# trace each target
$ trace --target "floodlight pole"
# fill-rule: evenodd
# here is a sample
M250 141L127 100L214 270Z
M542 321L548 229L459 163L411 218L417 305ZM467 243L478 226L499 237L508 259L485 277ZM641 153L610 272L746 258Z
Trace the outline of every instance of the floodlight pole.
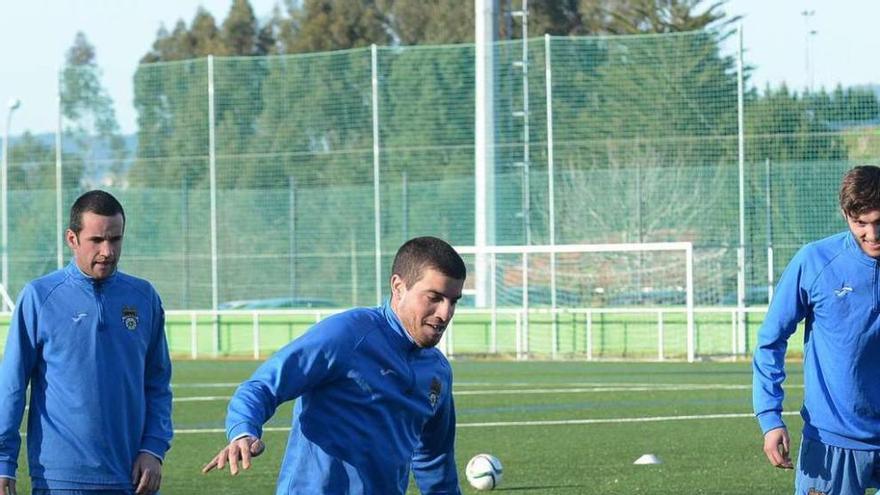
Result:
M14 98L9 101L4 136L2 152L2 171L0 171L0 203L2 203L2 240L0 240L2 244L2 287L8 292L9 289L8 278L8 171L9 147L9 135L13 113L21 106L21 100Z
M810 29L811 19L815 14L815 10L805 10L800 13L804 17L805 27L805 71L807 79L806 87L808 91L812 93L813 89L813 78L811 54L811 46L812 38L818 31Z

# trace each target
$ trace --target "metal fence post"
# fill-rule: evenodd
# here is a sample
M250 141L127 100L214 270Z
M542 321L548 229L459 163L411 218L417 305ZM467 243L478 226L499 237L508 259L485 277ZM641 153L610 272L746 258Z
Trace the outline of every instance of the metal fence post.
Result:
M190 339L191 337L191 359L198 359L198 334L197 315L195 312L191 312Z
M58 270L63 267L64 249L63 200L62 137L63 128L62 121L63 117L62 104L63 104L61 88L62 82L62 72L59 68L57 103L57 117L55 143L55 158L56 162L55 173L55 190L56 213L56 262Z
M213 325L218 345L215 349L215 355L219 348L219 322L217 313L218 307L218 261L217 216L216 163L215 140L214 71L214 60L213 55L209 55L207 60L208 80L208 129L210 192L211 251L211 279L212 295Z
M546 116L548 183L549 243L551 247L555 245L555 209L554 158L552 89L551 38L550 34L545 34L544 38L545 44L545 78ZM556 358L557 350L558 323L556 314L557 304L556 253L550 252L550 274L551 310L553 315L551 331L553 338L553 357Z
M745 294L746 290L745 275L745 182L744 162L745 160L744 151L744 91L743 58L743 29L741 23L738 29L737 81L737 106L738 128L738 171L739 193L739 242L737 250L737 293L738 327L741 335L745 335ZM737 353L744 352L744 345L738 345Z
M260 330L259 313L256 311L254 311L252 316L253 326L253 355L254 359L260 359L260 344L261 340L260 335Z
M664 361L664 324L663 311L658 309L657 314L658 336L658 361Z
M371 76L372 98L372 122L373 144L373 171L374 205L375 267L375 285L377 304L382 305L381 234L380 175L380 157L379 126L378 75L377 71L378 61L377 44L371 44Z
M587 360L593 360L592 329L592 311L587 310L586 314L585 329L585 347Z

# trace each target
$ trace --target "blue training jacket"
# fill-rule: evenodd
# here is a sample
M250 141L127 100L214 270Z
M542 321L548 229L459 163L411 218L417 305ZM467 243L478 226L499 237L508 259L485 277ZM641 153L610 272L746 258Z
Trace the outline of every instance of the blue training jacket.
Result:
M422 494L460 494L454 458L455 417L452 393L452 373L447 359L436 348L420 348L412 341L387 303L379 308L359 308L332 316L315 325L268 360L236 391L229 405L226 426L229 441L246 433L260 438L263 424L267 422L281 403L298 398L294 408L292 427L277 486L277 494L369 494L382 495L405 494L411 469Z
M101 281L88 278L72 263L65 268L33 281L22 290L12 318L0 372L0 475L10 477L15 475L21 438L19 433L28 382L31 387L27 432L29 470L35 487L64 489L77 488L131 489L131 471L138 452L145 451L163 459L172 439L170 379L171 368L164 330L164 312L158 295L148 282L119 272Z
M804 401L801 411L804 422L804 436L832 446L864 450L880 449L880 265L877 260L865 254L848 231L805 245L794 257L782 275L758 337L754 358L753 402L754 410L763 432L784 426L781 415L783 400L784 361L788 338L795 332L799 322L805 319L804 370Z

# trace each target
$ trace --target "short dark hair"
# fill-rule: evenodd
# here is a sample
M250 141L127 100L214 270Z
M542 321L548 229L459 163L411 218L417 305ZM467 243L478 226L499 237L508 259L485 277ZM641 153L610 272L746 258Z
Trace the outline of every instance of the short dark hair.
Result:
M84 213L91 212L98 215L111 217L121 213L123 220L123 230L125 223L125 214L122 206L116 198L107 192L100 190L92 190L81 195L72 205L70 211L70 215L68 228L77 234L83 229L82 218Z
M436 237L425 236L411 239L403 244L397 252L392 267L392 273L402 278L408 288L422 278L425 268L432 268L455 280L464 280L466 276L466 267L461 257L450 244Z
M840 207L846 216L853 218L873 210L880 210L880 167L867 165L855 167L846 173L842 180L839 195Z

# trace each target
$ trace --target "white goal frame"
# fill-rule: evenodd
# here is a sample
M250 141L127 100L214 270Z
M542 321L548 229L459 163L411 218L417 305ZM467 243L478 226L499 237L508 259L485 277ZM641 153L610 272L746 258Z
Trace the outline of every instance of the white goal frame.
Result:
M694 265L693 246L692 242L676 242L628 243L586 244L521 245L505 246L456 246L455 248L461 255L476 255L477 272L489 274L488 285L492 310L495 311L495 302L496 282L494 274L495 270L495 256L499 254L521 255L523 267L522 288L522 309L525 314L529 314L528 287L528 259L530 254L551 255L551 312L557 312L556 297L556 255L566 253L607 253L676 251L684 253L685 268L687 355L688 363L695 360L694 274ZM551 338L553 343L552 358L556 359L557 325L554 318ZM528 318L524 318L522 332L528 336ZM496 319L493 314L492 323L492 334L496 332ZM485 286L481 280L476 280L476 287ZM485 269L480 270L481 263Z

